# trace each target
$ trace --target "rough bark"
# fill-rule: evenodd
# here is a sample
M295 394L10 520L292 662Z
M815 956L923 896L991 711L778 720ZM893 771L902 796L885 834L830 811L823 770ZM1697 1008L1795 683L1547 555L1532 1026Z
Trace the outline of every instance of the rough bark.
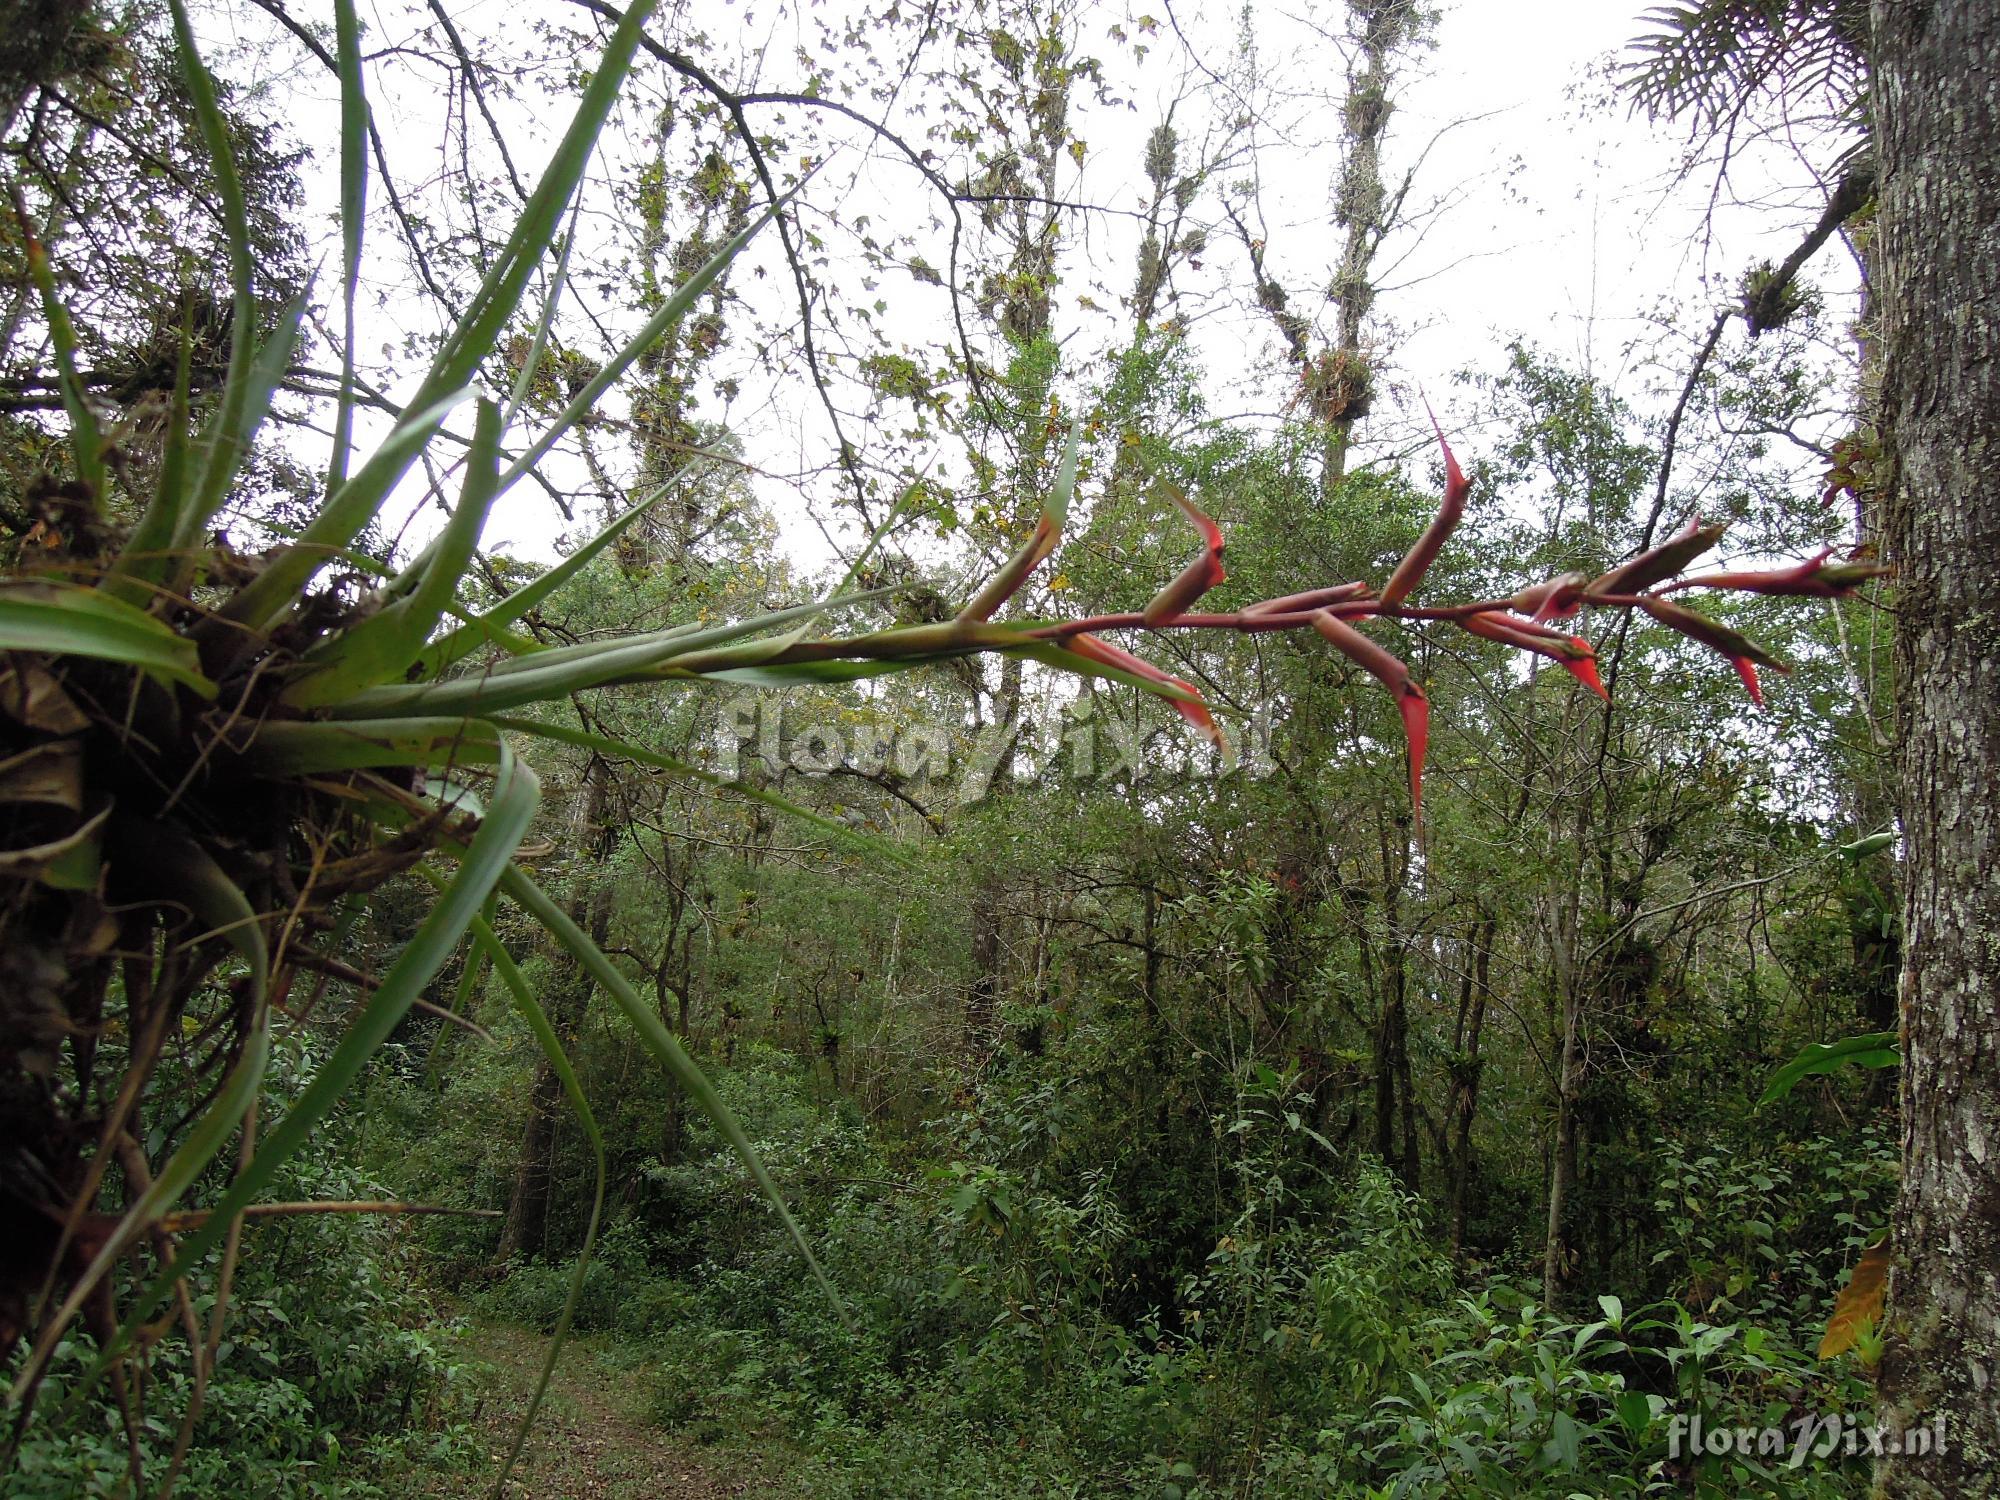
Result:
M1421 1159L1408 1032L1408 978L1403 936L1396 926L1400 913L1399 892L1390 891L1385 905L1390 934L1383 946L1380 965L1381 989L1372 1047L1376 1094L1375 1123L1377 1155L1405 1187L1415 1193L1421 1185Z
M1401 994L1393 989L1385 995L1380 1007L1372 1045L1375 1088L1375 1150L1382 1163L1400 1176L1404 1174L1404 1163L1397 1144L1396 1124L1399 1104L1399 1089L1405 1074L1403 1062L1407 1039L1406 1015Z
M1393 993L1397 1016L1397 1043L1395 1059L1400 1097L1400 1157L1396 1169L1400 1182L1413 1193L1421 1191L1421 1158L1418 1124L1419 1103L1414 1085L1408 1033L1408 974L1407 951L1400 942L1394 950L1393 975Z
M1992 496L2000 439L2000 7L1996 0L1875 0L1872 67L1880 173L1876 284L1885 366L1879 423L1894 469L1884 531L1897 576L1898 776L1906 858L1902 1015L1903 1186L1896 1216L1886 1355L1880 1370L1881 1421L1893 1430L1943 1418L1944 1452L1886 1459L1877 1475L1879 1493L1897 1498L2000 1495L2000 1034L2000 775L2000 511Z
M693 986L693 926L680 926L684 900L678 889L670 903L670 928L654 975L656 1006L660 1016L683 1046L692 1046L691 1013ZM661 1159L667 1162L678 1162L685 1143L686 1093L677 1087L669 1091L663 1113L661 1133Z

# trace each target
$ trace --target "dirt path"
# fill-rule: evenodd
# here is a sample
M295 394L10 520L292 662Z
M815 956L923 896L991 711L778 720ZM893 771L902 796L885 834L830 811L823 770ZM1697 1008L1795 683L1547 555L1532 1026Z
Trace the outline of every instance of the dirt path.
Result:
M508 1486L509 1500L720 1500L724 1497L780 1497L795 1493L782 1483L783 1460L765 1453L728 1446L705 1447L662 1429L647 1417L650 1368L631 1353L590 1339L573 1338L562 1352L532 1431ZM508 1325L481 1323L472 1327L466 1352L493 1367L481 1385L476 1426L489 1459L475 1468L411 1476L409 1493L437 1500L470 1500L490 1494L500 1461L511 1445L548 1344L545 1337Z

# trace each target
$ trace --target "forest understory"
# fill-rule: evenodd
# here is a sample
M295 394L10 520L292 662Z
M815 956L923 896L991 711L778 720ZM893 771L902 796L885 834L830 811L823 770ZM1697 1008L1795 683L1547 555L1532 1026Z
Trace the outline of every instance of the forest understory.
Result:
M1632 45L1577 72L1560 151L1617 115L1632 159L1671 136L1634 241L1680 234L1679 264L1587 320L1497 332L1549 267L1499 249L1470 334L1428 381L1409 358L1490 250L1469 216L1586 199L1494 145L1456 186L1425 177L1488 117L1431 119L1475 12L1390 0L1135 17L1086 0L745 8L736 7L333 0L324 18L268 0L63 0L0 12L0 1500L773 1496L801 1500L1991 1497L2000 1485L1993 960L2000 533L1989 511L2000 108L1995 0L1679 0L1632 19Z

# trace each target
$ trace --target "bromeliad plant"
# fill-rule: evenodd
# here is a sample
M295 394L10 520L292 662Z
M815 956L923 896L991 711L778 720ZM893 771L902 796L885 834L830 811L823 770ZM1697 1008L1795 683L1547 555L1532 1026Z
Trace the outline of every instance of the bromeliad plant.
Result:
M667 1072L716 1121L812 1260L741 1128L653 1009L514 859L538 807L538 784L516 741L540 738L699 776L656 753L519 712L612 683L845 681L975 653L1007 654L1156 692L1218 744L1222 737L1196 688L1103 638L1113 631L1312 629L1394 693L1408 736L1413 799L1420 796L1428 704L1406 665L1357 626L1368 619L1440 621L1553 660L1601 694L1590 642L1554 625L1585 607L1636 608L1730 657L1755 692L1755 665L1775 663L1746 638L1664 597L1691 582L1773 593L1844 593L1879 570L1817 560L1791 572L1674 581L1722 532L1699 525L1594 581L1565 576L1504 599L1441 607L1407 603L1462 514L1470 485L1448 449L1441 511L1384 586L1353 581L1210 615L1193 608L1223 578L1221 530L1184 496L1172 495L1203 539L1198 557L1140 612L1058 621L994 619L1057 546L1079 462L1076 425L1040 525L1020 550L951 621L836 635L815 630L875 597L855 592L750 618L550 648L513 629L647 508L644 500L556 569L482 611L460 598L489 510L687 310L781 203L700 269L540 434L508 446L552 326L567 257L553 271L530 354L507 400L480 395L478 383L551 249L653 8L637 0L617 27L548 168L481 286L384 439L363 461L352 460L355 294L361 265L367 113L353 0L338 0L346 350L323 500L303 532L250 566L209 539L295 351L303 305L259 309L245 211L216 97L179 0L172 4L186 82L212 155L230 239L234 312L228 377L195 430L185 352L158 466L132 464L101 425L76 374L76 343L48 260L16 204L65 399L73 475L38 479L49 517L35 561L0 581L0 1205L13 1228L0 1269L0 1349L25 1348L8 1396L29 1402L59 1338L82 1315L120 1395L121 1361L175 1299L194 1332L186 1280L220 1251L213 1352L239 1236L276 1172L328 1114L462 941L492 961L602 1151L588 1105L531 990L492 933L491 906L502 895L540 922L611 997ZM293 1015L297 976L342 972L327 951L374 890L413 870L439 891L413 940L359 1002L340 1044L291 1109L265 1129L255 1115L273 1027ZM372 569L354 547L453 410L475 405L457 507L428 548L360 599L323 580L328 568ZM192 1080L178 1125L142 1145L137 1112L168 1058ZM176 1205L229 1146L236 1165L205 1214ZM114 1306L113 1269L142 1249L150 1268Z

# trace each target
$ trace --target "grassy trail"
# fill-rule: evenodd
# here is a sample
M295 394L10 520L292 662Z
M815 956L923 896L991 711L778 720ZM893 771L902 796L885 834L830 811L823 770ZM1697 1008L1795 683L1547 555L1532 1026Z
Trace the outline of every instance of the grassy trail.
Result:
M648 1417L648 1397L654 1386L652 1367L631 1349L581 1335L570 1340L560 1356L535 1424L507 1489L510 1500L719 1500L723 1497L783 1497L796 1493L783 1481L784 1461L776 1454L732 1446L706 1446L665 1431ZM468 1500L489 1495L502 1458L510 1446L547 1349L547 1337L506 1324L478 1322L467 1333L467 1353L492 1368L481 1385L475 1424L487 1459L474 1468L409 1475L407 1493L436 1500Z

